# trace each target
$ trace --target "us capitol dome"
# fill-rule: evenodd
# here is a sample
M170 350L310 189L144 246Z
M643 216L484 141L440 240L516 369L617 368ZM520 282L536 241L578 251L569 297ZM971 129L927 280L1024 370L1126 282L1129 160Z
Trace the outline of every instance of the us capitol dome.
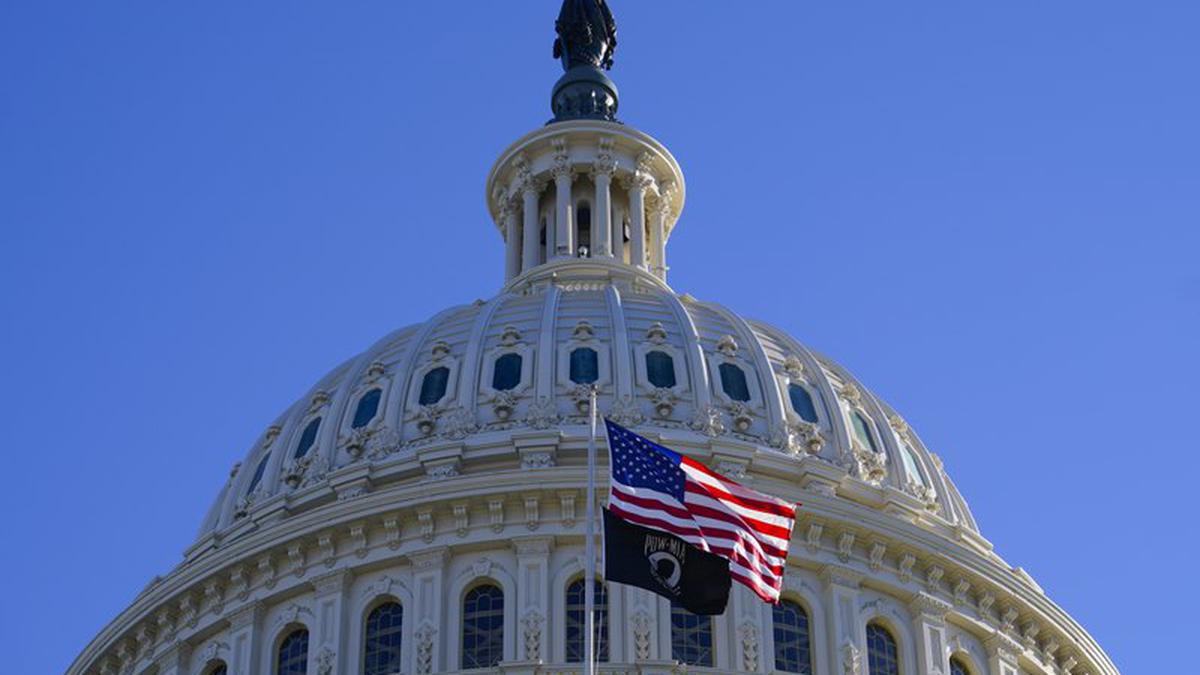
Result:
M725 615L700 618L649 592L624 585L597 586L602 673L801 673L817 675L1098 675L1118 672L1098 644L1025 573L1002 560L981 532L942 463L901 416L842 367L767 323L673 290L668 284L667 247L684 207L685 175L671 153L653 137L617 120L618 90L604 72L615 45L615 27L603 1L567 0L557 25L565 73L552 92L554 119L509 145L486 176L486 202L504 247L504 286L492 298L446 309L423 322L400 328L334 369L266 427L221 488L181 564L151 584L88 645L67 672L73 675L415 675L456 672L544 675L582 672L586 450L591 386L603 415L761 491L802 504L792 537L781 605L767 605L736 584Z

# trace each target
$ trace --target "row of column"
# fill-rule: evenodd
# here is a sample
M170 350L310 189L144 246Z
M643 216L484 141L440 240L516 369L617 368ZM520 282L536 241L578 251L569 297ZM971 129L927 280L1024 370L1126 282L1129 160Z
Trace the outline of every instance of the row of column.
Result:
M627 191L629 208L631 264L665 279L665 233L669 211L668 199L657 199L647 224L646 192L655 182L648 176L638 173L622 179L623 186ZM542 183L530 178L521 187L521 199L508 202L503 213L506 243L505 276L508 281L540 264L541 230L538 220ZM620 204L612 200L612 183L614 172L596 170L591 173L595 188L589 246L591 257L623 257L624 245L623 228L615 225L624 223L624 214ZM555 192L554 224L546 230L547 259L575 257L582 242L577 242L572 183L574 176L569 169L559 167L553 173Z

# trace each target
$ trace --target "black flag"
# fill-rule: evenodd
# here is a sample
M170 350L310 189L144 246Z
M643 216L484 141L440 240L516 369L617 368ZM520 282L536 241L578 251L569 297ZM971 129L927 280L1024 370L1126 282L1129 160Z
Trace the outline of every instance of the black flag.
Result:
M677 536L630 523L604 509L604 547L605 579L646 589L669 599L697 615L718 615L724 612L728 599L731 583L728 559L695 548Z

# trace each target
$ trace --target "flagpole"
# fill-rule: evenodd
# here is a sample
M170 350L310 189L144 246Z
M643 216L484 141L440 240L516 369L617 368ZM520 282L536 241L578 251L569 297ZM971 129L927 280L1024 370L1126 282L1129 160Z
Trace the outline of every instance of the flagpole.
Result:
M590 391L589 413L590 417L590 429L587 454L588 472L586 495L585 591L585 655L585 675L596 675L595 658L596 654L594 613L596 560L595 543L595 498L597 411L597 388L593 385Z

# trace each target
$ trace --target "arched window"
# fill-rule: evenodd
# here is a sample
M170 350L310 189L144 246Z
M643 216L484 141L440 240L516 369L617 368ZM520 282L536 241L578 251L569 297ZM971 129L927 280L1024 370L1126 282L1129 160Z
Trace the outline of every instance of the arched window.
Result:
M672 388L677 384L672 356L665 352L656 350L645 353L645 361L647 378L652 385L659 388Z
M818 417L812 396L806 388L798 384L792 384L788 385L788 392L792 408L797 415L805 421L815 425L818 421Z
M520 384L523 358L519 353L507 353L497 358L495 362L492 384L492 388L497 391L506 391L514 389Z
M210 666L209 669L204 671L204 675L227 675L228 670L226 664L223 662L219 662L214 665Z
M576 213L577 232L578 234L576 244L579 257L590 257L591 237L591 213L590 206L587 202L583 202L578 207Z
M867 626L868 675L899 675L899 661L897 643L895 639L887 629L877 624L872 623Z
M382 390L378 388L374 388L370 390L359 399L351 426L355 429L361 428L366 426L376 417L382 394Z
M293 457L298 458L305 456L315 443L322 418L318 417L310 421L303 431Z
M751 398L745 374L739 366L728 363L723 363L718 367L723 391L731 400L742 402L749 402Z
M403 612L402 606L395 602L387 602L374 609L367 617L365 632L364 675L392 675L401 671L401 639Z
M464 599L462 629L462 669L487 668L496 666L503 659L504 623L504 596L500 588L494 585L486 584L474 588L466 594Z
M779 671L812 675L812 658L810 638L809 619L806 611L799 604L789 601L783 601L773 606L773 626L775 657L775 668Z
M576 384L591 384L599 380L598 355L595 349L583 347L574 349L570 354L569 365L569 379Z
M852 415L852 423L854 428L854 432L856 437L864 447L869 449L874 452L879 452L871 430L871 426L862 412L855 410Z
M585 647L585 602L586 596L585 579L578 579L568 586L566 592L566 660L570 663L583 662ZM596 653L598 661L607 662L609 658L608 637L608 613L606 584L597 580L594 586Z
M428 406L437 404L445 396L450 372L448 367L440 366L427 371L423 378L418 401L420 406Z
M971 675L971 671L965 664L961 658L957 657L952 657L950 660L950 675Z
M270 456L268 453L259 461L246 492L248 494L254 492L261 482Z
M275 675L307 675L307 663L309 634L307 629L301 628L289 633L280 644L277 654Z
M712 667L714 662L713 649L712 617L694 614L681 606L672 603L671 612L671 654L673 659L688 665L704 667Z

